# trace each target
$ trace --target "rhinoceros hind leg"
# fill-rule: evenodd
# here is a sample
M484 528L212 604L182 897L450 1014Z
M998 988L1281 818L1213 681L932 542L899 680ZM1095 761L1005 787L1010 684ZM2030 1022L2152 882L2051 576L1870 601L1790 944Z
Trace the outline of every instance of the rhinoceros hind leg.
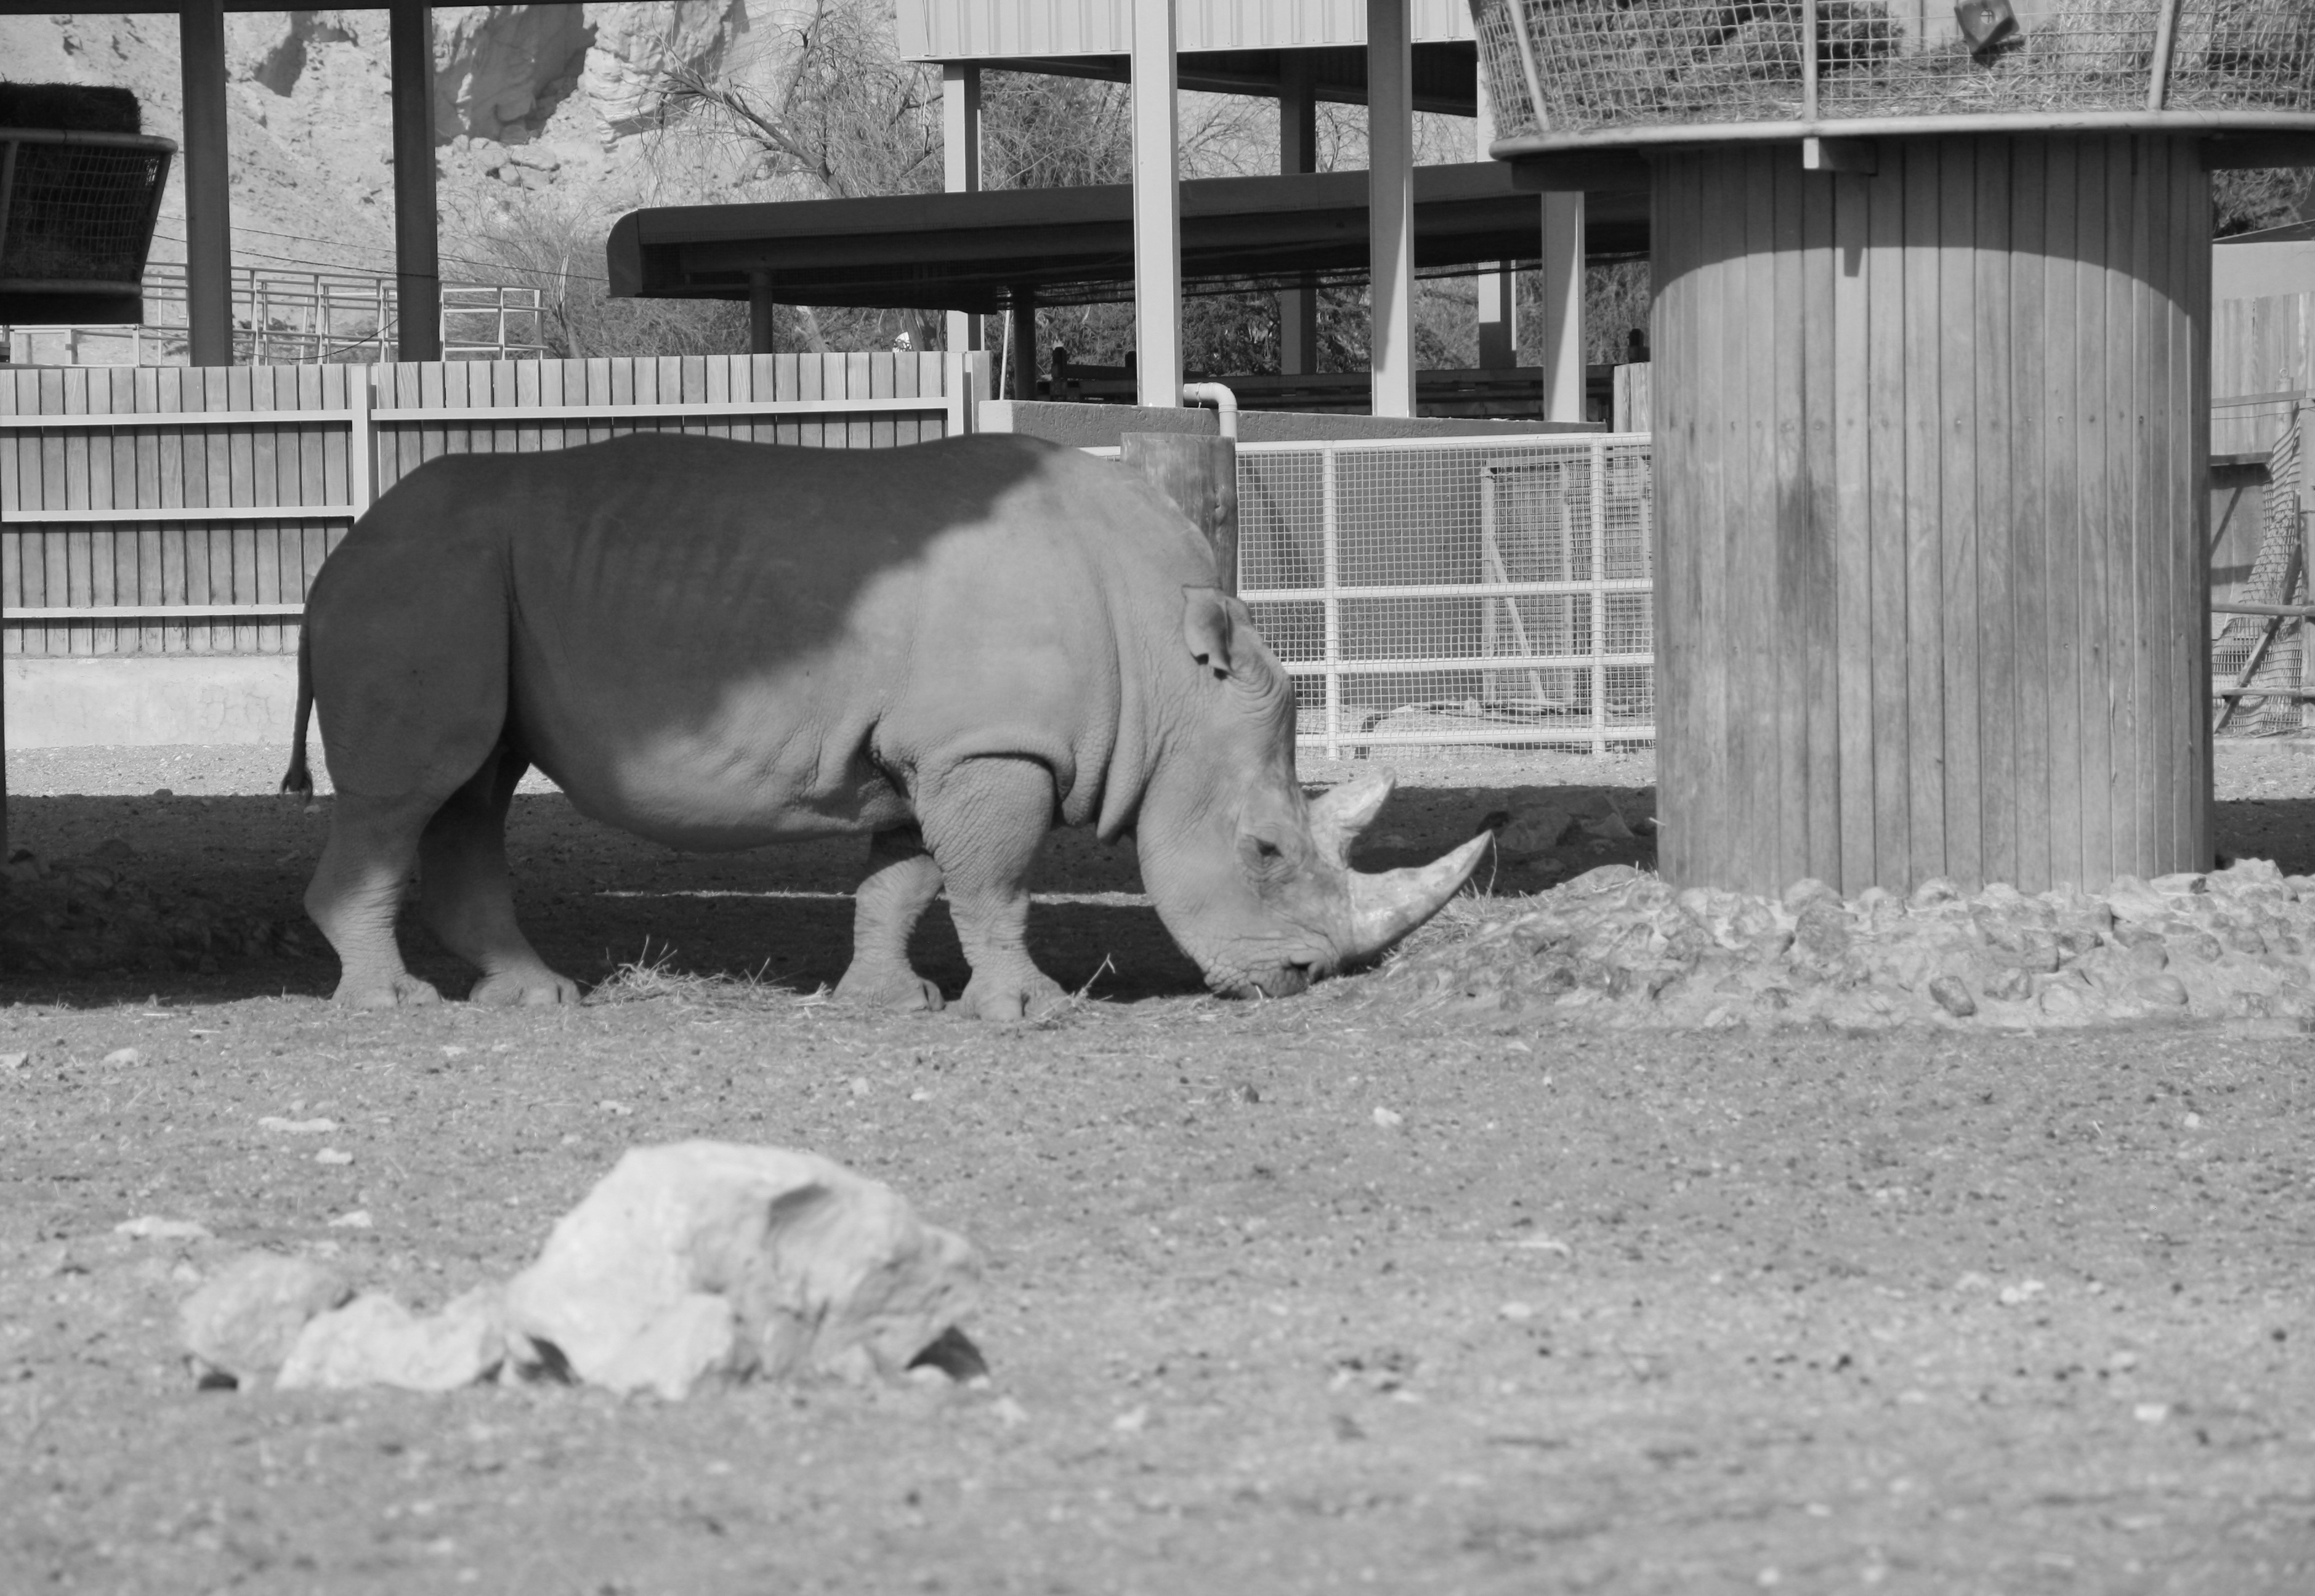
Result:
M420 843L421 913L428 927L448 950L483 971L468 1000L492 1006L549 1006L580 1001L578 985L545 965L517 925L504 843L504 825L513 793L528 763L501 743L468 781L440 807L425 827Z
M915 926L941 889L942 873L913 826L880 832L872 839L865 873L856 895L854 957L835 990L838 1000L880 1009L939 1011L945 1005L938 985L917 974L908 961L908 946Z
M1051 772L1044 765L1026 758L972 758L921 781L916 804L925 837L945 880L961 943L973 972L961 1003L972 1017L1006 1020L1037 1016L1065 1000L1063 989L1034 965L1024 945L1030 897L1024 882L1036 853L1052 826L1055 798Z
M334 1000L352 1006L380 1007L429 1004L439 1001L434 987L407 971L395 942L395 923L430 799L375 800L341 793L333 802L329 837L305 899L306 910L340 957L342 972Z

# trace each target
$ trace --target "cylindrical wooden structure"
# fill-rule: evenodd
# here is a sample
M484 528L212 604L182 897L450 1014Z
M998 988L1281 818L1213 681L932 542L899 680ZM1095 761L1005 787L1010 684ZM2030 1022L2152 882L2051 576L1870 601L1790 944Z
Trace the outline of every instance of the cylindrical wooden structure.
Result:
M2183 134L2023 134L1878 138L1870 173L1806 171L1794 145L1711 145L1652 156L1661 866L1670 882L1768 892L1814 876L1852 894L1873 883L1901 892L1932 877L2034 890L2211 866L2206 470L2210 198L2196 141Z

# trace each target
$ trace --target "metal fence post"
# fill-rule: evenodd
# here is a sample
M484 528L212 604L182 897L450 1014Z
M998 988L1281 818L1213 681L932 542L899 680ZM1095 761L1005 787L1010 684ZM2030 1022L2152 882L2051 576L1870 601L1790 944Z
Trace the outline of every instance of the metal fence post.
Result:
M354 518L358 520L374 502L375 464L375 426L371 412L373 403L368 367L358 364L348 367L349 471L349 500Z
M1342 669L1341 642L1338 497L1336 449L1331 443L1321 446L1322 480L1322 547L1323 677L1325 687L1324 728L1326 756L1330 760L1340 758Z
M1592 750L1595 757L1603 757L1607 750L1607 585L1606 444L1595 439L1589 448L1592 580Z

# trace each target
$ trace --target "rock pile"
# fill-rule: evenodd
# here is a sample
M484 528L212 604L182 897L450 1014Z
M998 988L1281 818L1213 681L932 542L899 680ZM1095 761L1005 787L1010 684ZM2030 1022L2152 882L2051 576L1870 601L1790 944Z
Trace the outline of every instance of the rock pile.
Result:
M1714 1028L1748 1024L1879 1030L1900 1025L2080 1026L2185 1017L2280 1022L2315 1030L2315 878L2282 875L2270 862L2250 860L2219 872L2120 880L2100 895L2064 888L2033 897L2000 883L1966 896L1948 882L1929 881L1906 898L1873 887L1850 900L1818 880L1799 881L1777 900L1695 888L1679 891L1628 864L1601 867L1532 898L1466 900L1418 937L1370 989L1374 1000L1482 1016L1580 1014L1604 1024Z
M49 861L20 849L0 871L0 974L49 972L98 973L180 970L212 972L226 959L312 956L322 951L318 940L300 924L240 914L193 891L177 896L155 892L135 878L136 851L114 838L85 856Z
M503 1285L482 1285L424 1317L384 1293L356 1294L338 1274L312 1262L258 1252L238 1258L189 1297L181 1312L182 1337L204 1385L249 1388L270 1379L281 1389L377 1386L439 1392L495 1378L574 1381L680 1399L701 1387L819 1373L862 1382L926 1367L959 1380L987 1372L958 1323L979 1304L980 1259L963 1237L922 1222L891 1190L813 1154L706 1141L633 1149L554 1229L537 1262Z

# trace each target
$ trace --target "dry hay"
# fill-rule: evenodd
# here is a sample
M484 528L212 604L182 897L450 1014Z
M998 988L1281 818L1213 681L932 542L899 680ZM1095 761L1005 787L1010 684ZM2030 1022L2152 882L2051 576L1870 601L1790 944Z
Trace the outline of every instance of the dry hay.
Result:
M1778 900L1670 885L1629 865L1605 866L1530 899L1459 899L1361 995L1400 1008L1469 1018L1566 1015L1605 1025L1716 1028L1743 1024L1882 1030L1901 1026L2078 1027L2180 1018L2248 1020L2315 1029L2315 878L2283 876L2266 861L2245 861L2220 872L2118 881L2104 895L2063 889L2031 897L2000 884L1967 897L1942 880L1926 882L1908 899L1872 887L1849 901L1823 882L1801 881Z

